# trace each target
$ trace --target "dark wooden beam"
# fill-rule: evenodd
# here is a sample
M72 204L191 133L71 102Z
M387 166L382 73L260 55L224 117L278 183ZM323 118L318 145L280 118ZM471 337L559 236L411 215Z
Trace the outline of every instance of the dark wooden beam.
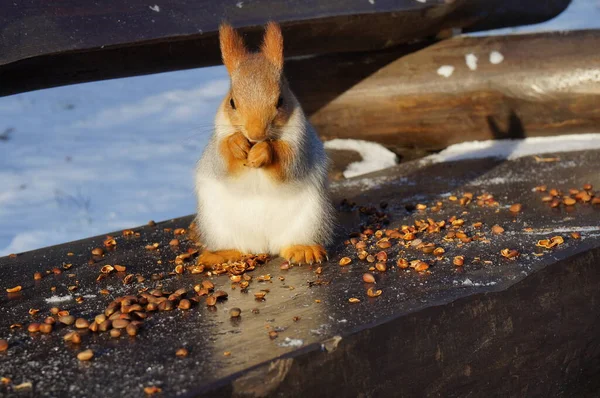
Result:
M216 32L221 20L226 19L246 33L250 42L256 45L261 33L261 27L268 19L282 22L288 56L322 53L376 50L435 35L441 30L451 27L479 29L539 22L555 16L569 4L569 0L536 1L502 0L429 0L425 3L409 0L377 0L372 3L365 0L334 0L326 2L315 0L259 0L247 1L175 0L164 2L101 0L95 2L28 0L8 3L1 8L0 24L0 96L59 85L212 65L220 62Z
M0 259L0 339L8 339L8 349L0 354L0 375L8 379L0 384L1 397L143 397L143 387L160 386L164 397L525 397L598 397L600 392L600 235L600 206L579 202L574 206L552 208L540 199L546 194L530 190L543 183L565 192L588 183L600 188L600 149L575 153L559 153L559 163L536 162L531 156L509 161L494 159L474 159L448 163L409 162L369 175L331 185L336 204L344 197L358 206L339 206L337 235L329 251L331 261L321 267L305 265L281 269L282 259L275 259L248 273L252 278L246 290L225 275L173 273L175 259L194 244L179 234L180 246L169 246L176 228L189 226L192 216L134 229L140 236L113 233L117 245L100 256L91 256L93 247L103 247L104 235ZM75 328L56 321L50 334L28 333L28 324L43 321L54 306L92 322L117 297L159 287L165 292L187 289L187 299L199 297L200 303L188 310L148 311L136 338L123 335L119 338L80 329L81 344L64 341L64 335ZM372 265L357 258L357 248L342 244L350 232L378 223L379 217L366 215L359 206L376 206L384 200L389 205L382 211L393 229L430 217L440 221L454 215L464 218L464 230L471 236L485 235L487 241L449 242L445 237L452 227L416 236L447 250L442 258L424 252L402 240L391 238L386 271L374 271L377 284L364 284L362 276ZM501 206L460 205L447 199L447 193L490 193ZM228 293L227 299L207 308L205 295L198 297L191 287L209 279L216 289ZM429 274L396 267L397 258L420 259L430 264ZM561 234L565 242L549 251L536 246L537 241ZM126 272L113 272L97 280L102 268L109 264L126 265ZM86 364L76 360L77 353L87 349L94 350L94 358ZM503 248L517 249L522 254L513 261L500 256ZM371 254L381 251L373 234L366 242ZM514 215L505 206L514 203L522 203L523 211ZM500 236L489 232L495 223L508 230ZM352 257L352 264L341 268L337 261L344 256ZM145 277L123 284L125 273ZM378 298L368 297L367 288L382 289ZM423 211L409 211L417 202L430 205ZM461 268L452 264L457 254L466 258ZM241 317L231 319L229 309L241 308ZM174 355L183 346L190 352L185 358ZM264 300L256 301L254 293L269 291ZM442 200L442 211L434 212L430 206ZM23 290L8 294L4 289L20 285ZM567 231L580 231L582 239L573 239ZM148 243L159 243L158 250L146 250ZM350 297L360 298L361 303L348 303ZM34 280L34 272L42 272L42 279ZM471 226L474 221L482 222L481 229ZM15 386L30 381L30 388ZM279 331L272 340L269 331Z
M438 150L462 141L587 132L600 130L600 79L597 74L600 63L600 30L501 37L459 38L443 41L416 52L414 46L376 52L331 55L288 62L286 66L289 79L315 126L324 138L360 138L377 141L397 150L408 147L429 150ZM448 64L456 69L448 79L437 73L438 67ZM465 61L466 54L474 54L478 59L476 70L469 70ZM505 59L499 64L492 64L489 59L491 51L498 51Z

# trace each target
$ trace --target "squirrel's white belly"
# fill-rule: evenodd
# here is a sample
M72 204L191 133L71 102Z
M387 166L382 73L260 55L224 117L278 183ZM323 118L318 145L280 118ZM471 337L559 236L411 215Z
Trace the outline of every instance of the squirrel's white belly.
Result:
M198 220L203 242L209 250L218 250L235 249L249 253L267 253L278 254L283 247L299 244L317 244L318 225L322 220L324 199L318 188L310 183L305 184L295 183L278 183L273 181L261 170L250 170L242 176L232 179L218 180L213 177L206 178L198 176L196 187L198 199Z

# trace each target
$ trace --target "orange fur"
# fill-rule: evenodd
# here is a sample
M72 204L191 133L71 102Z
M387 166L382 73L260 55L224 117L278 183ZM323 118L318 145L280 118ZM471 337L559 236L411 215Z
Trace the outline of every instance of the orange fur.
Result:
M200 234L196 221L192 221L188 228L187 235L188 239L193 242L196 246L201 246L202 244L200 238Z
M265 167L265 170L269 172L274 179L278 181L285 181L287 178L287 170L288 170L293 157L293 152L290 146L286 142L279 140L271 141L272 153L272 160L270 164Z
M248 53L245 47L242 37L234 30L232 26L226 23L222 23L219 28L219 33L220 45L223 62L230 74L235 71L241 62L247 57Z
M222 250L213 252L205 250L200 255L196 263L204 265L216 265L231 261L233 262L238 261L242 259L242 253L236 250Z
M254 168L258 168L266 166L272 163L272 149L271 144L267 141L262 141L252 146L248 154L246 166Z
M221 142L220 147L221 154L226 163L229 174L236 174L242 171L251 147L249 142L241 132L237 132L237 133L230 135Z
M299 264L304 263L308 264L319 263L323 262L327 256L325 249L320 245L294 245L282 249L280 255L287 260L293 263L297 263Z
M274 65L280 70L283 68L284 59L283 54L283 37L279 26L277 23L270 21L265 28L265 34L261 50L264 56Z

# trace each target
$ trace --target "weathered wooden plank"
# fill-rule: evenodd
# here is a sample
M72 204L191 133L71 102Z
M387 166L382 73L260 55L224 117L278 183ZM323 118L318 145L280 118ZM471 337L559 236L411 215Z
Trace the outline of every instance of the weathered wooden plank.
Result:
M461 141L588 132L600 130L600 76L597 69L600 64L600 30L502 37L458 38L444 41L413 53L410 48L372 53L327 55L306 60L289 61L286 65L288 76L312 122L324 138L344 137L374 140L395 148L414 148L438 150ZM450 77L443 77L436 72L443 64L456 68ZM471 71L464 60L468 53L477 57L477 69ZM503 55L503 61L497 64L490 63L490 55L494 50Z
M27 0L5 4L0 19L0 95L65 84L210 65L220 63L216 35L219 22L224 18L247 33L250 42L257 42L262 24L271 19L282 22L287 56L344 51L364 51L389 47L412 40L434 35L442 29L450 27L483 28L539 22L557 14L568 5L569 0L536 1L464 0L430 0L425 3L409 0L378 0L374 2L363 0L338 0L323 2L316 0L197 1L193 0L177 0L162 4L138 0L127 1L105 0L84 3L74 0L53 1Z
M541 200L544 194L531 188L544 183L563 192L589 183L600 188L600 150L579 153L560 153L560 162L540 163L529 157L504 162L497 159L468 160L446 164L405 163L372 175L332 184L335 196L357 202L357 206L339 206L340 232L329 252L331 261L316 272L317 266L296 266L284 271L278 258L247 273L253 277L246 293L226 275L166 274L175 268L173 259L193 244L182 237L179 248L168 245L174 234L162 229L188 226L191 216L136 229L138 237L114 234L117 245L89 265L92 247L102 246L103 236L24 253L14 258L0 257L0 339L9 339L8 350L0 353L0 375L13 381L0 384L0 396L101 396L140 397L145 386L158 385L166 396L338 396L343 397L512 396L598 396L600 363L600 266L600 206L578 202L575 206L552 208ZM63 341L63 335L74 328L56 323L52 334L27 333L27 324L44 320L53 305L90 321L116 297L163 285L166 292L185 287L193 297L192 286L208 279L230 296L210 309L202 301L190 309L149 312L136 338L111 338L105 333L81 332L81 345ZM456 228L448 225L439 232L417 232L418 238L446 249L441 260L393 237L385 272L373 271L377 284L364 284L362 275L372 264L358 259L355 247L342 244L348 233L379 222L358 206L378 206L383 200L389 204L383 211L392 229L431 217L437 221L458 217L464 220L463 231L471 237L484 235L487 240L449 241L443 238ZM396 267L398 257L427 261L431 274ZM549 250L536 247L536 241L560 234L565 242ZM448 199L447 193L473 193L476 199L466 207ZM97 282L100 269L106 264L127 266L126 272L114 273ZM479 206L476 197L484 193L492 194L501 206ZM97 354L88 364L76 360L77 352L90 348ZM521 255L512 261L499 255L503 248L517 249ZM127 273L142 275L146 280L122 284ZM524 210L514 215L505 205L521 202ZM375 255L379 250L372 235L365 250ZM366 290L373 286L383 291L380 297L368 298ZM342 256L351 256L353 262L344 268L336 264ZM230 319L229 308L242 308L240 319ZM15 391L16 384L32 382L32 390ZM489 232L495 223L507 230L499 236ZM453 256L465 255L463 267L453 266ZM253 293L268 289L265 301L256 301ZM190 351L185 359L174 355L181 346ZM22 285L20 293L7 294L5 288ZM413 210L418 201L430 206L424 211ZM145 245L159 242L158 250L146 250ZM436 212L430 207L440 200L444 205ZM580 231L581 239L571 238L569 231ZM278 336L271 340L267 332L278 329ZM41 280L33 280L34 271L44 273ZM361 303L348 303L350 297L360 298ZM260 281L259 276L270 274L270 280ZM59 267L63 273L44 272ZM151 276L166 273L160 281ZM24 328L8 328L19 322ZM30 308L41 310L30 316Z

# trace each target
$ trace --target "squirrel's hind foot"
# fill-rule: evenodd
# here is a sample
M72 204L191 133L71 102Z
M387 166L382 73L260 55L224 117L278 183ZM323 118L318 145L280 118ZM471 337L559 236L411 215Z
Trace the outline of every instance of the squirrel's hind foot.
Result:
M324 248L320 245L292 245L282 249L280 255L287 260L292 263L302 264L303 263L307 264L320 263L324 261L327 257L327 254Z
M240 251L236 250L224 250L216 251L212 252L205 249L198 258L197 263L204 265L216 265L231 261L233 262L238 261L242 259L243 255Z

